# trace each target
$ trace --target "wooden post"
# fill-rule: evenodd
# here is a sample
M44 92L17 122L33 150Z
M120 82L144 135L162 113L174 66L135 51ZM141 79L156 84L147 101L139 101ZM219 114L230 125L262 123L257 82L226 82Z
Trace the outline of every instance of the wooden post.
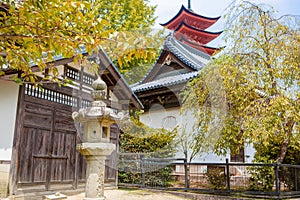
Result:
M294 179L295 183L294 182L295 186L295 191L298 191L298 181L297 177L298 179L297 175L298 177L297 169L295 166L294 171L295 181Z
M17 113L16 122L13 140L12 153L9 176L9 194L10 196L15 194L17 190L18 177L19 169L19 158L18 151L21 141L20 142L21 135L21 131L23 123L24 113L24 108L23 110L24 104L25 88L24 84L21 86L19 86L18 102L17 109Z
M226 158L226 171L227 185L227 192L230 193L230 175L229 164L229 160L230 159Z
M142 177L142 188L145 188L145 171L147 170L145 170L144 155L141 155L141 163Z
M279 178L279 168L278 170L279 166L276 162L275 167L275 181L276 191L276 195L280 196L278 195L280 195L280 191Z

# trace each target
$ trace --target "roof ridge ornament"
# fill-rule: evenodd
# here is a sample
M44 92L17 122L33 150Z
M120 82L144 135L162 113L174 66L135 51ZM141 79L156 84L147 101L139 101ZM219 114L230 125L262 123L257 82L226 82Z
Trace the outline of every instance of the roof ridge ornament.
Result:
M188 10L192 11L191 6L191 0L188 0Z

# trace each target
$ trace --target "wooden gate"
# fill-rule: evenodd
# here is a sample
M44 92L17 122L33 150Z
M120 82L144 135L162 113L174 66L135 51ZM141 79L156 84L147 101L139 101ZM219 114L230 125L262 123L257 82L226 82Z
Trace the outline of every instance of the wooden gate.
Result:
M21 192L26 192L51 190L76 189L80 183L84 183L85 179L85 158L76 151L76 145L81 142L82 127L78 126L76 127L72 118L72 112L76 110L83 105L87 104L88 100L79 97L83 95L74 95L73 88L64 87L60 88L53 84L40 89L34 87L30 85L21 88L16 132L14 138L14 151L12 160L10 194L17 194ZM107 162L108 167L106 170L106 179L115 182L117 170L112 164L116 163L114 154ZM114 128L111 134L114 143L118 143L118 129Z
M71 119L69 111L65 109L51 106L40 105L35 103L26 102L24 106L25 108L25 113L23 125L23 132L20 139L21 140L19 152L20 163L18 173L18 183L22 184L29 183L44 183L47 190L49 189L51 183L55 183L55 182L74 185L75 175L76 148L77 138L76 139L77 134Z

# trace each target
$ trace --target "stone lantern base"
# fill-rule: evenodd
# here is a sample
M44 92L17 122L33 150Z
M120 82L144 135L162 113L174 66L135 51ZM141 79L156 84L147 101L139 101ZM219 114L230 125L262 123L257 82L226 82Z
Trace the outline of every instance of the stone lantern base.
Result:
M86 156L87 165L86 174L86 186L85 193L86 191L85 198L82 200L104 200L106 199L104 195L104 184L105 168L105 164L106 156L110 155L115 148L115 145L111 143L82 143L77 146L77 150L82 154Z

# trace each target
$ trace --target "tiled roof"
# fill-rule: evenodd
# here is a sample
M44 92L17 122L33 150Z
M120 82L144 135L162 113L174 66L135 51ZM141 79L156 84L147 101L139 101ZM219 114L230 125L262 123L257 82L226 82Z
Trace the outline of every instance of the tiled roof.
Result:
M171 36L168 36L165 43L165 47L173 53L177 58L188 66L197 71L203 68L207 63L209 61L210 57L209 55L179 41L174 37L170 35Z
M182 62L193 69L197 71L201 70L208 62L210 58L209 54L207 54L179 41L171 34L169 35L168 35L164 44L164 47L165 51L169 51ZM160 57L159 56L154 65L154 66L145 76L141 81L134 84L131 87L141 84L148 76L156 66L158 61L159 61Z
M177 40L173 35L167 36L164 46L165 51L170 51L175 57L195 71L193 72L182 74L164 77L160 79L144 83L143 82L149 74L151 74L152 70L155 68L156 64L154 66L148 73L143 80L130 86L134 92L138 92L145 91L158 88L169 86L185 82L197 76L199 70L200 70L206 65L210 58L211 57L207 54L191 47ZM160 59L158 58L157 62Z
M190 72L188 73L165 77L161 79L156 80L142 84L138 85L135 84L132 88L133 91L136 92L148 91L148 90L160 88L170 86L177 84L186 82L191 79L197 77L198 73L198 71L193 71L195 72Z

